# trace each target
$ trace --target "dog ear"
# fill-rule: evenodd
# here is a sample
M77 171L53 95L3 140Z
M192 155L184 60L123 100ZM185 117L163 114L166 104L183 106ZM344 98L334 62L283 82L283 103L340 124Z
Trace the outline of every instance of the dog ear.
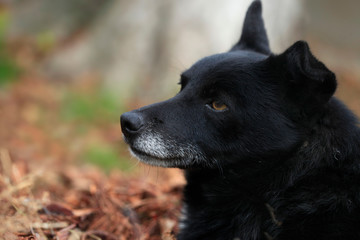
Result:
M268 55L271 53L267 36L262 17L262 5L260 0L254 0L248 9L246 15L243 26L241 37L238 43L233 46L230 51L241 50L250 50Z
M281 71L284 75L283 76L285 83L288 99L296 103L305 109L316 111L317 107L321 106L328 102L328 101L335 92L337 84L335 74L330 71L324 64L316 59L312 54L307 43L303 41L298 41L290 47L281 55L269 57L274 59L275 61L277 71Z

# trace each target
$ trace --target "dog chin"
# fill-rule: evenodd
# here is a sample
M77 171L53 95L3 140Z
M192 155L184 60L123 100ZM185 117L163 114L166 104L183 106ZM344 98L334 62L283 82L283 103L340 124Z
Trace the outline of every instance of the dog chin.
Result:
M131 154L142 162L149 165L161 167L170 168L186 168L187 165L185 160L184 160L180 158L169 156L156 156L137 149L130 147L129 149Z

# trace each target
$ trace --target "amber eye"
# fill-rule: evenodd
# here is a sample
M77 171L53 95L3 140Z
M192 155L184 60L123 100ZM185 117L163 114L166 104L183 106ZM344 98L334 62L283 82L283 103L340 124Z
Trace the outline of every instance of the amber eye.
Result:
M217 101L213 101L211 105L214 110L218 111L222 111L227 109L227 106L221 102Z

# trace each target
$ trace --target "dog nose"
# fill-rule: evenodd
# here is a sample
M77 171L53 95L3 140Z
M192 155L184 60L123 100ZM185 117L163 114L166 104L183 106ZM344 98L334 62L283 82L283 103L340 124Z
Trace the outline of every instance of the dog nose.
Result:
M138 113L131 111L132 112L127 112L121 115L120 120L121 124L121 128L123 133L126 137L133 133L134 133L140 130L143 125L143 119L140 113Z

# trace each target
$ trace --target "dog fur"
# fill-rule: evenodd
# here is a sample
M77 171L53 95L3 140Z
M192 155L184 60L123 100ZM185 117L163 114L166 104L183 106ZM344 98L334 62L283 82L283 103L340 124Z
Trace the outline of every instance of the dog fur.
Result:
M360 132L357 119L342 103L333 96L337 85L335 75L313 56L306 42L298 41L281 54L277 55L271 53L261 14L261 2L257 0L252 3L248 10L240 40L228 52L205 57L181 74L181 90L176 96L168 100L125 113L121 117L122 131L132 153L142 161L151 165L184 169L187 182L184 191L183 216L180 220L179 240L201 239L242 240L313 240L351 240L360 239Z

